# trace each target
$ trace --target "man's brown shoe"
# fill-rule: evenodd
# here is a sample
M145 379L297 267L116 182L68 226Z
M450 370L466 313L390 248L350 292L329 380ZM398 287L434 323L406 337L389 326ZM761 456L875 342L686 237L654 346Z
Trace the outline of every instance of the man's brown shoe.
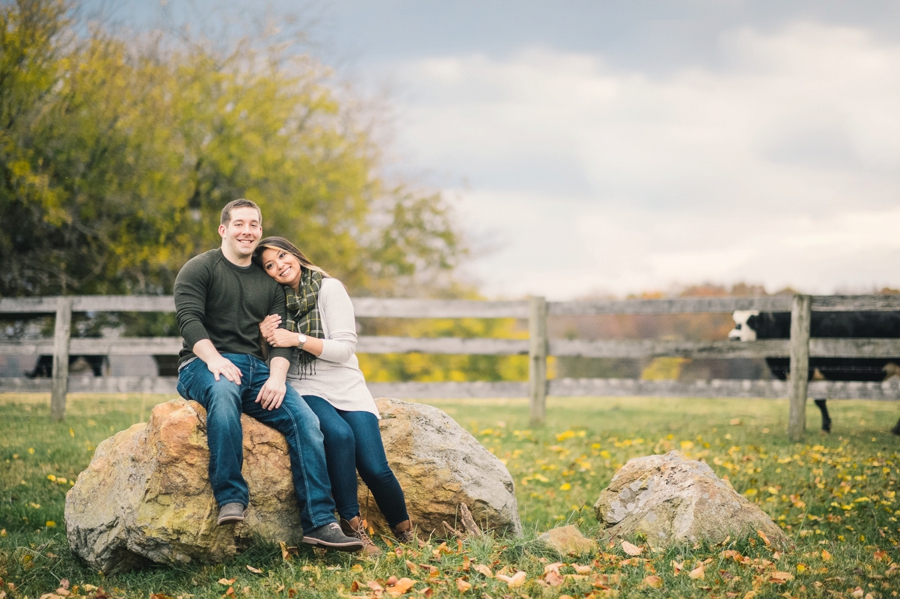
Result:
M377 547L367 533L366 528L366 522L359 515L349 521L343 518L340 519L340 525L341 529L345 535L357 538L363 543L363 547L362 552L368 556L378 557L382 553L381 549Z

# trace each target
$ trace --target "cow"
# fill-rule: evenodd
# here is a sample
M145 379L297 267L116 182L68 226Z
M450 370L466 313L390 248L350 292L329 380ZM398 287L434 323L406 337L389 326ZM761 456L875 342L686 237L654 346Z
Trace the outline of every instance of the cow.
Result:
M68 361L70 374L86 373L90 371L96 376L102 376L108 372L108 358L104 355L70 355ZM40 355L33 369L24 373L25 377L32 379L37 378L52 378L53 355Z
M810 336L818 338L900 338L900 312L811 312ZM868 358L832 358L810 357L806 379L819 378L835 381L857 381L880 382L892 376L900 375L900 357ZM729 340L751 341L766 339L790 339L791 314L786 312L761 312L754 310L738 310L733 313L735 327L729 334ZM765 357L766 363L773 376L782 381L787 380L790 370L790 359L786 357ZM821 412L823 432L830 432L832 422L827 409L825 398L818 398L813 400ZM890 432L900 436L900 420Z

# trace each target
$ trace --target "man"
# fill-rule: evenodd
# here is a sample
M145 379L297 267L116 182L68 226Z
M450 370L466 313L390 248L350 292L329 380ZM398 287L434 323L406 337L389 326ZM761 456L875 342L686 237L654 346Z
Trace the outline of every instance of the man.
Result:
M240 415L245 413L284 434L288 442L293 481L300 509L305 543L349 551L362 549L362 541L343 534L335 519L335 505L331 496L322 436L315 415L294 389L285 383L291 355L289 349L270 348L270 367L263 360L258 324L269 314L285 315L285 295L280 285L250 262L262 234L261 213L256 203L241 198L227 204L222 211L218 231L222 239L221 248L204 253L189 260L177 275L174 291L177 321L184 339L184 347L180 353L178 391L184 398L198 401L207 411L206 427L210 452L209 475L219 510L218 525L243 521L249 501L249 489L240 471L243 459Z

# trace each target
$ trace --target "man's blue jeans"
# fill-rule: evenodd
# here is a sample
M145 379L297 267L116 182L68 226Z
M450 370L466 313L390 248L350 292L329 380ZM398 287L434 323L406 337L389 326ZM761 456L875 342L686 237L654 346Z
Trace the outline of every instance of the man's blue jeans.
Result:
M349 520L360 514L357 492L357 471L371 492L380 510L391 527L409 519L402 489L387 461L377 418L374 414L363 411L345 411L334 408L329 402L319 396L305 395L302 397L319 418L320 427L325 438L325 449L329 474L337 510L342 518Z
M234 502L249 506L249 490L241 471L243 460L243 436L240 417L244 413L284 434L288 443L293 482L300 510L301 525L306 532L334 521L335 504L332 498L324 452L323 439L316 415L289 384L282 406L274 410L267 410L255 401L260 389L269 377L269 367L257 358L244 354L222 354L236 365L242 373L240 386L221 376L218 382L202 360L196 359L180 369L177 389L181 397L199 402L207 411L206 428L210 452L209 473L214 495L219 506Z

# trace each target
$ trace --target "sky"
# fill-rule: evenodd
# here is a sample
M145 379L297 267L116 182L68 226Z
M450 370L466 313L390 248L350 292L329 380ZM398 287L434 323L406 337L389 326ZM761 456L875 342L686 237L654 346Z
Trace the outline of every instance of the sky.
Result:
M673 290L696 283L759 283L771 292L789 286L806 293L865 293L886 286L900 289L900 2L690 0L662 1L333 0L321 3L172 0L161 9L144 1L120 0L116 16L147 24L162 10L201 29L213 6L230 20L229 36L264 14L295 13L308 22L317 55L366 95L385 94L392 111L390 157L396 171L446 193L474 250L462 273L489 298L515 298L534 293L555 300Z

